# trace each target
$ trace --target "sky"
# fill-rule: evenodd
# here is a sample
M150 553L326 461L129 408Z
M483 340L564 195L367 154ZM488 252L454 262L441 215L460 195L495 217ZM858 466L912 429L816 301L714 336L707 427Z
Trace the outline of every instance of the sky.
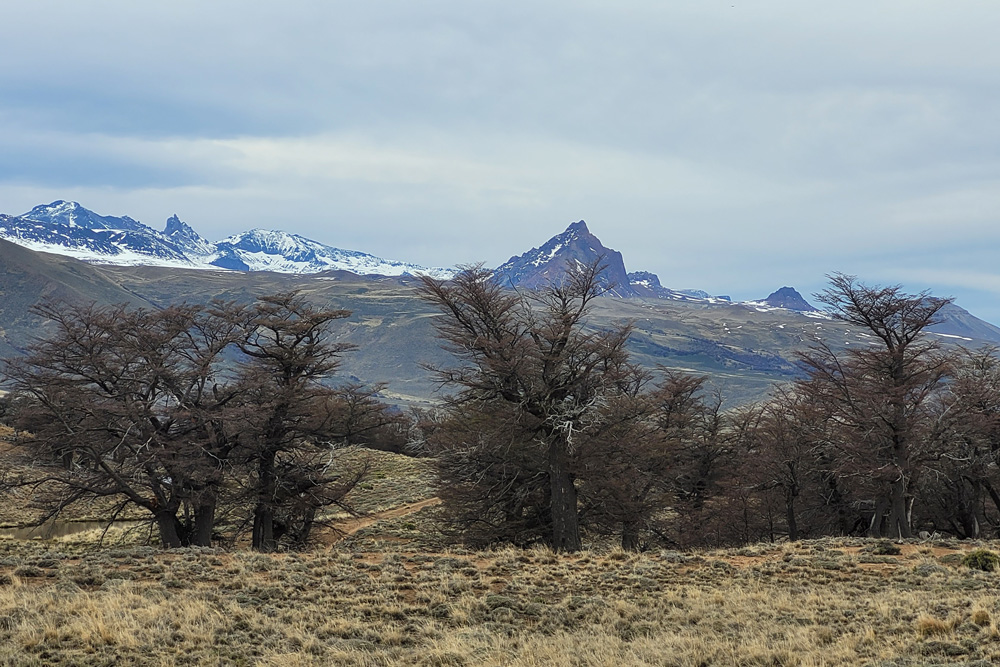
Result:
M994 0L842 0L835 2L708 0L534 0L231 1L33 0L4 6L0 42L0 212L18 214L57 199L74 200L103 215L128 215L158 229L175 213L212 241L254 227L288 230L333 246L434 267L477 262L496 266L583 219L604 244L623 253L628 270L652 270L664 285L753 300L787 284L810 297L834 270L856 275L866 282L949 296L978 316L1000 324L1000 5Z

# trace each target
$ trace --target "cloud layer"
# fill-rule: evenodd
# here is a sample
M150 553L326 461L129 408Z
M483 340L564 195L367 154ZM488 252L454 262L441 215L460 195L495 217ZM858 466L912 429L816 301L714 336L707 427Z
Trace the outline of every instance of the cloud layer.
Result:
M484 2L170 2L37 0L6 9L0 76L0 212L18 213L51 199L74 199L104 214L128 214L156 227L174 212L213 239L254 226L286 229L330 244L428 265L481 261L496 265L583 218L607 245L622 251L630 269L654 270L665 284L752 299L788 283L807 293L822 288L825 272L838 271L958 297L961 306L1000 322L1000 274L993 251L1000 239L1000 89L995 74L1000 68L1000 12L986 0L804 3L758 1Z

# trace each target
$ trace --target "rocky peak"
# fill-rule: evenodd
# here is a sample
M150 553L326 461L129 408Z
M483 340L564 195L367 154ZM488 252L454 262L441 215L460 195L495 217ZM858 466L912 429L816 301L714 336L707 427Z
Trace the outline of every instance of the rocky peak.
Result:
M770 306L780 308L802 312L815 312L818 310L806 301L797 290L792 287L785 286L770 294L767 298L762 301Z
M34 221L74 228L79 228L93 230L123 230L144 233L156 233L143 224L127 216L102 216L72 201L57 200L49 204L36 206L20 217Z
M198 234L191 226L181 220L176 214L167 219L164 231L165 236L183 250L188 255L210 255L216 252L215 245L209 242Z
M635 285L637 284L652 288L658 288L662 287L657 275L647 271L638 271L628 273L627 276L630 284Z
M604 246L598 238L591 233L585 222L581 220L570 224L565 231L551 238L541 246L518 256L513 257L496 269L495 276L506 286L536 288L552 282L558 282L570 267L580 264L589 264L599 259L606 266L600 277L602 284L610 288L611 293L618 296L633 296L634 292L630 285L621 253Z
M164 233L169 236L179 233L183 233L187 234L194 231L191 227L179 219L179 217L175 214L167 219Z

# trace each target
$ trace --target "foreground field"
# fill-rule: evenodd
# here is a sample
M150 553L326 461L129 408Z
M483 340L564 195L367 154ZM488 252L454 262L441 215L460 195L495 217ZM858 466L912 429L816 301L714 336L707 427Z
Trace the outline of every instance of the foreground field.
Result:
M829 540L693 554L670 552L635 555L615 551L564 556L542 550L482 552L418 552L402 537L383 538L370 525L351 538L314 553L265 555L214 550L163 551L143 546L92 548L83 536L45 543L0 539L0 665L98 665L241 664L298 665L873 665L996 664L1000 659L1000 575L970 569L960 564L961 545L945 542L903 545L900 555L879 554L894 549L867 541ZM414 514L387 519L394 536L412 532Z

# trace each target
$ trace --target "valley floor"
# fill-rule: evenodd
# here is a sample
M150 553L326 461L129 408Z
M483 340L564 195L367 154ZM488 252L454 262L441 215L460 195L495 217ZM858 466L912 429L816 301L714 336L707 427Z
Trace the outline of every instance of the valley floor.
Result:
M93 547L93 536L80 535L49 542L0 539L0 664L5 665L558 665L985 665L1000 662L1000 575L961 566L961 552L973 546L950 541L903 544L898 555L880 555L886 545L864 540L832 539L713 552L628 554L618 551L557 555L545 550L421 551L405 538L429 507L387 515L384 526L364 525L354 535L313 552L268 555L200 549L168 551L143 546Z

